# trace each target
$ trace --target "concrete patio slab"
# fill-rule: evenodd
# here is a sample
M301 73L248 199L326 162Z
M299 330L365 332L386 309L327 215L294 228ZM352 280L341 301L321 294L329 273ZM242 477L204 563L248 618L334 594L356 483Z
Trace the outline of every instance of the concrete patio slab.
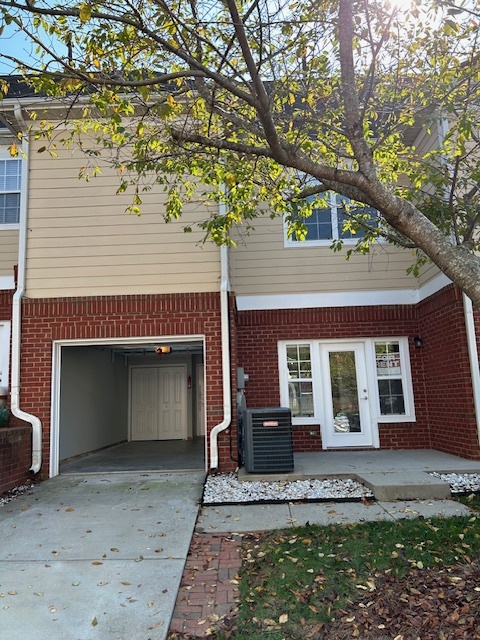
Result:
M247 481L261 480L276 481L289 480L301 478L351 477L356 474L378 472L425 471L437 471L443 473L453 472L464 473L475 473L480 472L480 461L470 460L431 449L420 449L416 450L381 450L359 451L325 451L313 453L294 453L294 460L295 467L293 473L269 474L246 473L242 468L238 478Z
M388 472L384 473L380 472L357 473L355 477L372 491L376 499L381 501L396 500L437 499L445 499L451 496L450 485L447 483L423 471L411 470L410 471Z
M204 477L203 473L93 475L85 476L60 476L42 483L32 492L2 507L0 514L0 593L4 595L0 609L0 635L11 640L22 640L27 637L37 640L99 640L132 640L136 638L162 640L167 636L169 623L195 524Z
M313 453L294 453L295 467L293 473L265 474L246 473L244 469L239 470L238 478L240 482L253 481L282 482L309 479L350 478L363 482L373 490L375 497L379 500L426 499L443 499L450 495L447 484L429 475L433 470L442 473L480 473L480 461L469 460L434 450L421 449L417 450L328 451Z

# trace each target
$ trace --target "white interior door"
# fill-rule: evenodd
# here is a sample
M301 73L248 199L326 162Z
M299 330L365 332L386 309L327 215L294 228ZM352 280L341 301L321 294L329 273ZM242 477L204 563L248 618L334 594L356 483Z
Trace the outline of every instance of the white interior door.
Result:
M131 440L155 440L184 439L186 435L186 420L187 416L186 395L186 367L183 365L163 367L133 367L131 374Z
M327 448L341 448L351 446L360 447L373 446L373 429L369 405L365 350L364 343L341 343L339 344L325 344L320 346L324 397L325 422L323 434Z
M184 366L173 366L158 368L160 393L159 402L158 439L162 440L173 439L184 439L186 432L186 370Z
M158 421L158 392L157 369L145 367L143 368L133 368L131 374L131 439L136 441L141 440L156 440L158 431L157 429Z

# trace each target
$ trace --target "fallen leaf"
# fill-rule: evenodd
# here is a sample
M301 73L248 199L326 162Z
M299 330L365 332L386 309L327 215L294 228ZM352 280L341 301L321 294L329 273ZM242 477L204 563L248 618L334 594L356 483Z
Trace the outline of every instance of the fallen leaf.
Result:
M279 618L279 623L282 624L286 624L284 623L288 622L288 614L281 614Z
M96 627L98 624L97 618L95 616L91 623L92 626Z
M153 630L162 626L163 626L164 622L162 621L161 621L156 624L147 628L150 630Z

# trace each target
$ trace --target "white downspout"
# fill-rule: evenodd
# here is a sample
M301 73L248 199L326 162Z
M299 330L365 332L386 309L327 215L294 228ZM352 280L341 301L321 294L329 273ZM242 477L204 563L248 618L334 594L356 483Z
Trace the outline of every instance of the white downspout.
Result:
M210 435L210 468L213 470L218 468L218 434L228 428L231 423L232 413L231 390L230 336L229 335L229 302L228 297L229 285L228 262L228 250L226 246L220 247L221 269L220 301L221 305L221 327L222 361L223 397L224 416L223 421L213 428Z
M464 315L466 327L468 352L472 381L473 394L477 427L480 443L480 373L478 353L476 338L473 305L471 299L463 292Z
M42 424L39 418L21 410L19 401L20 397L20 355L21 333L21 304L25 289L25 274L27 227L28 197L28 168L29 156L28 129L22 115L20 105L16 105L14 111L16 119L22 128L22 151L25 155L22 161L21 188L21 199L17 283L17 288L13 298L12 319L12 360L11 383L11 409L14 416L32 425L32 463L30 469L33 473L39 473L42 462Z

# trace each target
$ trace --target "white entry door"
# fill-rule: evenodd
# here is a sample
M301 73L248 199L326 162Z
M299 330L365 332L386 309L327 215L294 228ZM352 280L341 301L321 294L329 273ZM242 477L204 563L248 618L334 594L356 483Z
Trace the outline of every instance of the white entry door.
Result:
M327 448L360 447L373 446L373 429L369 407L368 388L365 353L365 345L360 343L321 344L320 350L323 385L323 394L325 405L325 422L323 436Z
M155 440L184 439L186 435L186 367L182 365L177 366L145 367L133 367L131 371L131 440Z

